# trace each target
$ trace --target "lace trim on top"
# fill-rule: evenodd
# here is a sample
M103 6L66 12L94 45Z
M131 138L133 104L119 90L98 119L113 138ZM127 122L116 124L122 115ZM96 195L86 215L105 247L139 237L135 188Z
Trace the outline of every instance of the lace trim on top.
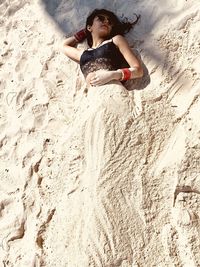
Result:
M111 63L112 60L108 58L98 58L93 61L87 62L84 66L83 65L81 69L85 77L91 72L94 72L101 69L110 70L114 70L115 68L113 66L112 61Z

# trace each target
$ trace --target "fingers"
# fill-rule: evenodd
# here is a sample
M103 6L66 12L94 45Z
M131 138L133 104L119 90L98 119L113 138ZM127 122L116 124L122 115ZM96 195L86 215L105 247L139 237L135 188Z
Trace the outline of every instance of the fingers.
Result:
M99 85L100 83L100 78L96 75L92 78L91 79L90 84L93 86Z
M99 77L97 76L96 76L90 80L92 81L90 82L98 82L99 81Z
M94 82L92 83L93 82L89 83L92 85L90 86L96 86L101 85L103 84L99 81Z
M105 84L107 81L105 74L107 72L100 70L99 71L98 70L92 78L91 77L90 83L92 86L96 86Z

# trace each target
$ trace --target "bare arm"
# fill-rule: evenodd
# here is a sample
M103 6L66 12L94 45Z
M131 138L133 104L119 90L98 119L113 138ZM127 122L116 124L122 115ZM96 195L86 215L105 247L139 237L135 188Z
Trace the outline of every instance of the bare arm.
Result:
M76 47L78 43L75 37L73 36L71 36L64 40L64 42L62 44L61 51L68 57L74 61L78 63L80 62L80 58L83 51L83 49L80 49Z
M115 35L117 36L113 37L113 41L118 47L120 51L123 55L126 60L130 66L131 73L131 78L139 78L143 76L143 69L140 62L138 60L132 51L128 43L124 37L120 35Z

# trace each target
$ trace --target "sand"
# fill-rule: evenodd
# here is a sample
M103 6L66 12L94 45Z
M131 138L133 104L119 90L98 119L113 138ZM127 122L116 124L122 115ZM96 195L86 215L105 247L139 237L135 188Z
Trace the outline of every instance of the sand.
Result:
M200 22L199 1L192 0L144 1L79 1L34 1L5 0L1 2L0 91L0 267L134 267L195 267L200 266L200 99L200 56ZM133 50L143 63L145 74L142 79L125 84L128 90L121 90L121 83L114 83L94 91L85 91L86 87L83 76L78 65L63 54L60 47L65 35L69 35L84 25L88 13L96 7L110 9L120 16L134 17L134 12L141 14L141 20L126 37Z

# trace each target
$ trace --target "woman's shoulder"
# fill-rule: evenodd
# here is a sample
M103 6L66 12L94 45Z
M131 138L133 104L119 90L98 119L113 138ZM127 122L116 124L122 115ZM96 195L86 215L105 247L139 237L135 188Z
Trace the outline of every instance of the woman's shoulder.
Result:
M125 40L127 39L123 38L125 37L119 34L117 35L116 35L112 38L113 40L113 42L120 42Z
M125 37L121 35L117 34L119 35L117 35L112 38L115 45L119 47L126 45L128 45L128 43Z

